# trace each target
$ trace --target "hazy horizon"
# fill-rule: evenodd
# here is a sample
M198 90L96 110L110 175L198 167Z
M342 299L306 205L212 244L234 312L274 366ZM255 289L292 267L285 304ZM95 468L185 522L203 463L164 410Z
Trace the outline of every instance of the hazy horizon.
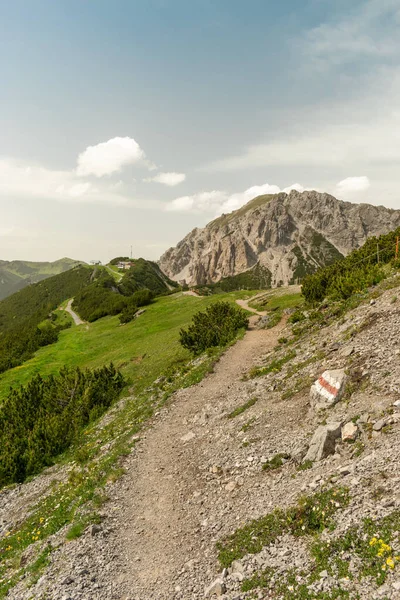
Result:
M256 195L294 188L323 190L343 200L400 208L398 162L400 155L398 92L400 85L400 7L397 0L338 0L306 0L300 7L296 0L278 3L261 0L240 1L126 0L88 2L39 0L33 4L20 0L0 6L0 40L3 83L0 104L0 260L53 261L66 256L87 262L131 254L155 260L194 228L203 226L223 212L235 210Z

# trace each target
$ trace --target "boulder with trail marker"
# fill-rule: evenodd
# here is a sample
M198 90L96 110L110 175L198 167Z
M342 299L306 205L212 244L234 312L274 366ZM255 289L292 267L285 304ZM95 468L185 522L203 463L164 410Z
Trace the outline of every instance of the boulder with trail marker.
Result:
M311 406L316 410L329 408L335 405L343 396L345 389L346 379L346 375L343 369L325 371L312 386L310 392L310 398Z

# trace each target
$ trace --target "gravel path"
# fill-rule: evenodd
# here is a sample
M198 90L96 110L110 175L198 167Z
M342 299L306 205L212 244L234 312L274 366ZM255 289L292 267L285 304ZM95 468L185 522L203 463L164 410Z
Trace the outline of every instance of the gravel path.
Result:
M251 328L242 340L227 351L216 366L214 372L198 385L176 393L175 401L166 415L150 431L125 479L125 489L130 491L121 498L122 504L120 511L125 517L116 535L122 542L122 553L125 558L125 574L120 574L125 592L134 598L172 599L183 583L188 594L185 565L189 559L202 562L202 570L207 562L211 577L216 559L208 555L213 548L207 530L207 523L212 524L220 519L221 503L232 501L231 490L224 488L218 491L218 502L213 493L208 493L208 470L204 473L205 455L210 452L216 462L215 449L212 445L215 430L211 425L215 418L219 427L221 420L221 407L225 423L227 400L230 396L238 403L245 392L242 375L256 360L275 345L283 324L272 330L256 330ZM203 585L198 590L203 596ZM251 317L253 324L257 318ZM206 523L201 524L207 515Z
M267 313L267 311L259 311L249 306L249 301L251 300L241 300L240 299L236 300L236 302L240 307L248 311L260 316L265 316ZM254 298L250 299L254 301Z
M75 325L79 326L85 323L79 316L76 312L73 311L72 307L73 299L70 299L67 304L65 311L69 313L74 321Z

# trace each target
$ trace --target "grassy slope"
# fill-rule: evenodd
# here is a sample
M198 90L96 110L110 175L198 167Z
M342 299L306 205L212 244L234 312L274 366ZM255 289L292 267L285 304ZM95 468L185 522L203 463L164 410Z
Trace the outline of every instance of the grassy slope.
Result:
M178 340L180 328L187 325L194 313L223 298L233 301L235 298L250 295L246 293L223 294L205 298L199 298L177 294L156 299L154 303L146 308L146 312L137 319L121 327L117 317L106 317L88 325L76 326L61 332L58 342L39 350L32 359L0 376L0 399L6 395L10 386L24 385L34 374L39 373L45 376L57 372L64 364L94 368L112 361L122 372L129 382L134 382L134 392L139 393L163 372L181 360L188 359L189 353L181 347ZM58 317L66 318L64 313Z
M286 288L278 288L261 295L260 293L249 305L258 310L271 310L282 309L280 310L295 308L302 306L304 303L304 299L300 292L298 292L296 286L290 286Z
M209 224L212 227L221 227L228 224L233 220L245 214L250 211L260 207L269 202L273 199L275 195L262 195L255 198L237 210L232 212L227 215L223 215L219 217L213 221Z

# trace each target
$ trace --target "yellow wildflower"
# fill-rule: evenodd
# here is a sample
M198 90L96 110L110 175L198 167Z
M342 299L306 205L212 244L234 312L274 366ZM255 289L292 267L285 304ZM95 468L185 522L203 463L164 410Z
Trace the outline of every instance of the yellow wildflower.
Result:
M395 563L392 557L388 557L390 558L387 558L386 563L391 569L394 569L395 565Z

